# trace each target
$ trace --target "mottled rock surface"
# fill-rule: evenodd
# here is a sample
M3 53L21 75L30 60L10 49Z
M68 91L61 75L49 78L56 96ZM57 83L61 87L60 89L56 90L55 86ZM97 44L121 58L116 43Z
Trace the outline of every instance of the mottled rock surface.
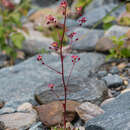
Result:
M130 128L130 100L129 101L130 96L130 92L126 92L115 98L115 100L113 100L110 102L102 106L102 108L105 112L104 114L99 116L94 119L91 120L86 123L86 130L88 130L89 127L94 126L98 126L103 129L106 130L129 130Z

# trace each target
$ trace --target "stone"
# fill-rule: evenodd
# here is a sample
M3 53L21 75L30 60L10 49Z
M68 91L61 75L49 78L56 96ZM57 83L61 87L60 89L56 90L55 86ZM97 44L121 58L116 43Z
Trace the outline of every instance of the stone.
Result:
M79 28L74 29L74 32L78 33L76 35L77 38L79 38L79 40L75 42L72 43L72 50L83 51L94 51L96 46L97 41L104 35L104 31L102 30L91 30L79 27Z
M103 52L105 52L109 50L114 47L114 45L112 41L112 40L107 37L103 37L101 38L97 41L96 45L95 49L96 47L96 51Z
M64 118L63 114L64 110L63 109L63 105L64 101L53 101L55 102L51 102L51 103L39 106L36 106L35 108L37 111L39 115L40 121L47 126L52 126L60 124L63 124L63 116ZM66 118L67 122L72 122L70 121L74 120L76 113L75 108L80 105L78 102L74 101L69 101L67 100L66 114Z
M56 1L57 0L48 0L50 1L42 0L32 0L32 2L33 4L41 7L45 7L53 5Z
M106 37L110 37L114 36L119 37L127 33L130 28L129 27L125 27L117 25L113 25L112 27L105 32L104 36Z
M119 73L119 69L115 66L114 66L110 69L110 73L114 74L118 74Z
M8 107L2 107L4 108L0 109L0 116L1 114L5 114L14 113L16 110L14 108Z
M122 70L128 65L124 62L121 63L117 65L119 66L117 66L119 70Z
M117 20L120 25L126 26L130 26L130 13L125 11L126 12L124 12L119 16Z
M43 27L43 31L46 26L46 28L45 32L48 28L49 27L55 27L55 25L57 25L61 22L60 21L63 17L62 13L60 13L59 8L59 6L53 6L55 7L44 8L40 9L33 13L32 14L31 16L30 14L29 21L30 21L34 23L34 27L36 28L38 26L42 26ZM50 14L56 18L56 24L51 24L47 24L47 16L51 15Z
M32 124L36 122L37 118L37 114L35 113L11 113L13 114L8 114L0 115L0 121L4 122L5 126L11 129L28 129Z
M93 126L98 126L105 130L129 130L130 128L130 105L129 107L130 102L129 97L130 99L130 92L126 92L122 94L115 98L116 99L106 104L101 107L105 112L104 114L100 115L97 117L91 120L86 123L86 130L88 130L88 127Z
M58 78L61 85L61 76L54 72L55 71L49 70L46 66L40 65L42 64L37 61L37 56L33 56L35 57L30 58L19 64L11 67L4 68L0 70L0 90L1 100L5 101L6 103L5 107L6 106L16 108L21 104L27 102L34 102L34 94L36 90L40 87L42 87L42 92L46 90L48 90L48 85L50 82L53 83L53 81L57 82L56 79ZM87 79L92 70L94 73L98 67L105 62L105 57L103 54L93 53L78 53L80 54L76 54L82 59L76 64L74 71L73 69L72 77L76 80L76 76L78 79L78 77ZM44 54L43 56L44 62L48 64L58 70L59 70L61 66L59 56L57 55ZM64 66L65 68L65 76L69 76L68 75L72 66L71 56L74 54L66 56L64 60L65 64ZM95 90L93 94L94 96L95 92ZM99 95L101 94L102 92Z
M71 27L75 27L79 25L75 20L71 19L68 18L66 21L66 27L71 28ZM64 21L64 20L63 18L61 21L59 21L62 25Z
M82 17L86 17L87 21L87 22L82 25L85 26L86 28L86 26L91 28L92 27L100 20L106 16L108 12L110 12L113 8L117 6L116 4L107 4L109 5L104 5L100 7L92 8L94 9L85 12L83 16L78 19L78 20L82 18Z
M92 119L99 115L104 113L104 112L101 108L96 105L89 102L85 102L83 103L76 108L76 111L82 120L87 121Z
M116 75L109 74L108 75L102 78L106 83L108 87L115 87L119 86L123 84L123 81L120 76L115 74Z
M114 100L116 98L110 98L105 100L104 100L101 105L101 107L106 104Z
M29 34L24 33L26 32L22 32L24 35L26 40L24 41L22 50L27 54L32 55L36 54L42 50L43 49L47 51L49 50L49 48L50 44L54 41L53 40L52 38L48 38L43 35L42 33L37 31L33 29L33 24L31 23L27 23L23 25L25 26L23 27L27 27Z
M25 103L24 103L17 108L17 111L20 112L29 112L33 111L33 107L32 104L31 104L27 102Z
M0 54L0 68L5 67L7 64L7 59L8 57L6 55L2 54Z
M39 122L35 123L35 124L31 126L32 127L28 129L31 130L44 130L42 123L43 122Z
M0 130L5 130L6 127L5 126L4 122L0 121Z
M0 100L0 110L4 105L4 101Z
M107 71L100 71L97 73L97 77L101 78L107 75Z
M121 36L126 34L130 28L128 27L123 27L118 25L114 25L109 29L107 30L102 38L97 41L96 46L96 51L98 51L103 52L108 51L113 48L115 47L115 46L112 40L111 39L112 36L116 36L118 38ZM124 40L124 48L129 48L130 46L130 45L129 43L128 45L126 40Z
M72 100L77 101L83 103L81 102L89 101L96 104L100 104L107 96L107 88L106 84L102 81L95 78L88 78L87 80L85 79L75 78L77 79L72 79L68 85L68 93L67 98L68 100ZM53 91L47 90L45 91L43 90L44 86L40 86L42 87L38 88L35 94L35 97L37 101L41 104L45 104L50 102L58 100L56 96L51 92ZM57 85L55 82L55 88L54 90L59 97L59 100L64 100L64 90L62 85L60 81L58 85L58 80L60 79L56 79L57 83Z
M11 0L13 3L17 5L20 4L21 0Z

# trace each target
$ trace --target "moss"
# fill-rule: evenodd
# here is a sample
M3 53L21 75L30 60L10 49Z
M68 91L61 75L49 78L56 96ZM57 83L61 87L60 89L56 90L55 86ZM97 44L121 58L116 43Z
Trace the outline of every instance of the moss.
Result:
M126 26L130 26L130 17L123 17L121 18L119 23L122 25Z

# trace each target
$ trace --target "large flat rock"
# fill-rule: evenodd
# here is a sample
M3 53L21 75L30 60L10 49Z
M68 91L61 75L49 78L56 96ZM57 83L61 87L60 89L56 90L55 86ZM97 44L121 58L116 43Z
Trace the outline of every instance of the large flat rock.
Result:
M95 78L81 79L81 75L80 77L72 79L71 80L67 87L68 89L67 94L67 98L68 100L72 100L80 102L83 102L88 101L96 104L100 104L107 96L107 88L106 84L102 81ZM57 99L57 98L53 92L49 90L44 91L43 88L46 86L42 86L38 88L35 95L37 100L40 104L46 104L46 103L54 101L54 100L64 100L64 89L62 84L61 86L61 80L56 79L57 83L56 81L55 90L54 88L55 93L59 96L59 99Z
M37 59L37 56L33 56L35 57L30 58L22 63L19 64L14 66L14 67L5 68L0 70L0 92L1 100L3 100L6 102L14 102L18 101L23 102L31 100L35 99L34 98L34 93L35 89L42 85L44 86L44 90L47 90L48 89L48 85L49 83L53 83L57 78L59 79L62 77L61 76L54 72L50 70L44 66L37 62L36 57ZM76 65L74 70L72 74L73 79L74 77L87 78L91 71L93 71L105 61L105 56L101 54L95 53L81 53L77 54L81 59ZM61 68L60 60L59 56L54 55L44 54L43 58L45 62L54 67L58 70ZM72 61L71 56L67 56L64 61L65 63L65 75L68 75L72 66Z

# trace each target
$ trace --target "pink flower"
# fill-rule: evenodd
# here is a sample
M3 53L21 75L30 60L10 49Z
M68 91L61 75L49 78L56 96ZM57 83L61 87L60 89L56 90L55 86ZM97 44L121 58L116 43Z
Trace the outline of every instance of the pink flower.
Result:
M53 46L55 48L59 47L58 46L58 43L56 42L54 42L50 45Z
M15 6L14 5L10 0L2 0L2 2L3 6L9 9L14 9Z
M55 85L53 84L48 84L48 87L51 89L53 89Z
M82 7L77 7L76 10L77 12L81 17L82 13L81 15L82 9Z
M47 19L47 24L54 23L56 23L56 18L51 15L49 15L45 18Z
M38 55L37 60L40 61L42 60L42 56L40 55Z
M48 48L56 51L58 50L58 43L56 42L54 42L50 45L52 46Z
M81 25L87 21L85 17L82 17L79 21L80 25Z
M76 9L79 13L80 11L81 13L82 7L78 7Z
M71 56L73 64L74 63L75 63L79 61L80 59L78 56L74 55L72 56Z
M65 8L67 7L67 2L66 1L62 1L60 4L60 7Z
M68 37L72 39L76 34L76 32L73 32L69 34Z

